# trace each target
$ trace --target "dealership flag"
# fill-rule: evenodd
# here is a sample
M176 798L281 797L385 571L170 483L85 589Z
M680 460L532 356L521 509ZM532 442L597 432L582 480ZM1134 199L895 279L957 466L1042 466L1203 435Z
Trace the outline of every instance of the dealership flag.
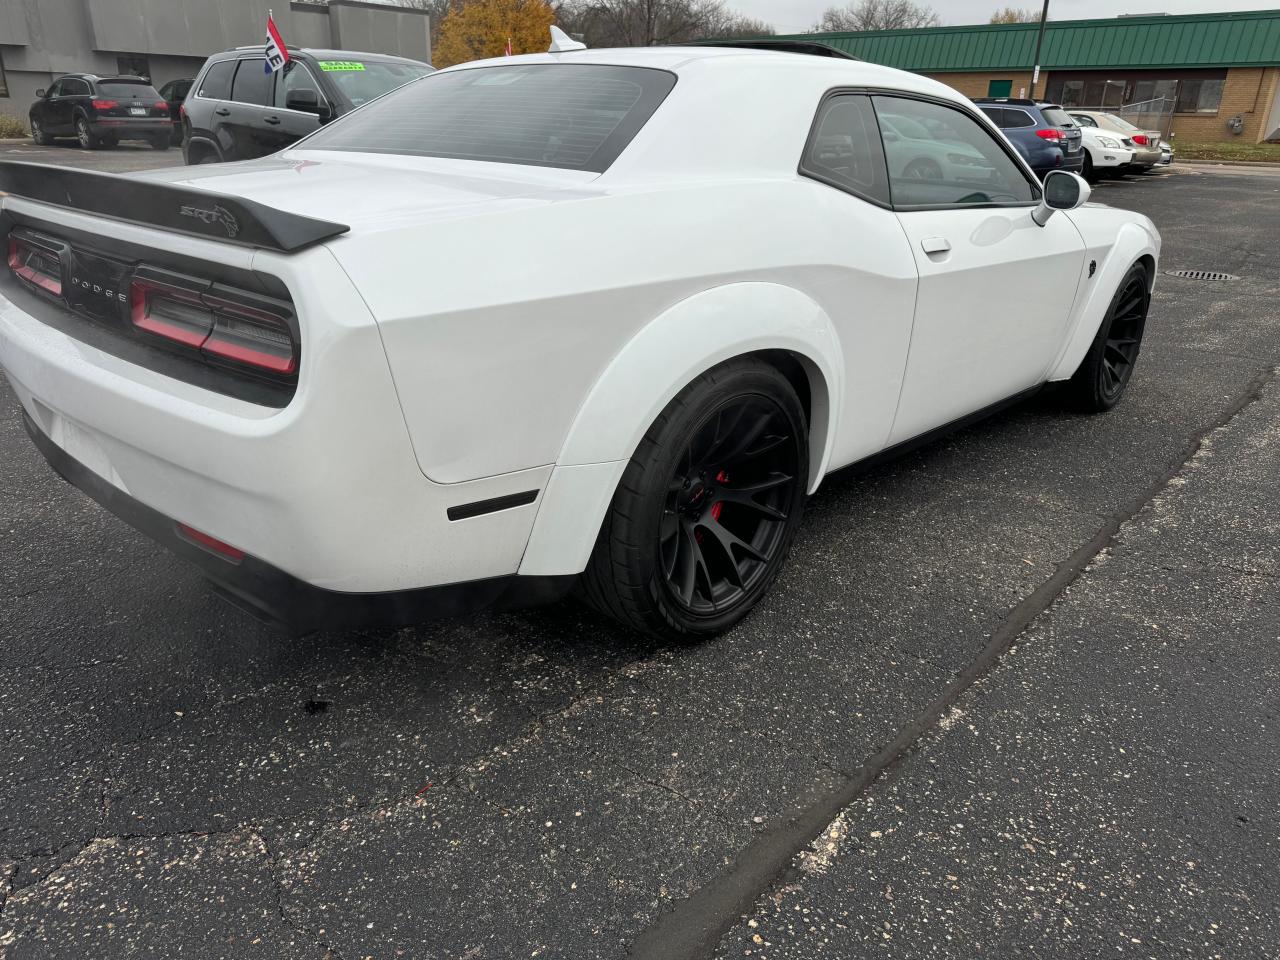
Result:
M504 52L506 57L513 56L513 47L512 40L509 36Z
M266 58L264 68L265 73L270 74L284 66L290 58L287 48L274 22L272 14L269 10L268 16L265 49Z

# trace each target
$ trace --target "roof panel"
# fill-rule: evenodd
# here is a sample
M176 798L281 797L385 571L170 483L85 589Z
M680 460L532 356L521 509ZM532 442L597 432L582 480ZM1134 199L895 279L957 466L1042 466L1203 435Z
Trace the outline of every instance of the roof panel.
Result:
M1138 67L1280 65L1280 9L1216 14L1132 17L1099 20L1049 21L1041 63L1047 70L1092 67ZM824 41L866 60L904 69L931 72L1025 69L1032 66L1038 23L1003 25L979 25L851 33L811 34L782 38Z

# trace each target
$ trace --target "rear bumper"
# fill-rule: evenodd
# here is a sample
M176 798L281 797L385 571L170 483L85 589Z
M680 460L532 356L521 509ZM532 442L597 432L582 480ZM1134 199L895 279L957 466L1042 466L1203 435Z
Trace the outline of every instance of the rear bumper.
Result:
M100 118L89 123L91 133L97 137L111 136L123 139L144 139L170 133L173 123L169 117L157 118Z
M181 535L176 522L118 489L58 446L24 410L22 423L36 447L58 474L122 520L200 569L223 597L254 616L298 632L373 626L394 627L473 612L488 607L508 609L551 601L566 595L576 578L572 576L527 577L508 575L448 585L379 593L345 593L317 588L249 554L234 562L200 546Z
M552 471L551 464L446 486L429 481L417 463L377 329L360 297L324 247L287 256L165 234L171 249L211 263L247 264L278 277L290 288L303 327L301 373L297 391L287 407L276 409L218 394L99 350L39 320L0 293L0 362L25 412L41 434L115 490L173 522L186 524L311 587L343 594L382 594L515 575ZM123 241L155 242L155 232L124 224L111 225ZM103 223L67 211L58 217L100 229Z

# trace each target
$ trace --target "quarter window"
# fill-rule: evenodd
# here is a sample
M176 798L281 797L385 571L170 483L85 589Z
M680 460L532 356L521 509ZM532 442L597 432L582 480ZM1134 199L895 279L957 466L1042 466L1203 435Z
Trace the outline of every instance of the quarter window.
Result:
M801 165L801 173L888 206L890 199L883 152L874 114L868 96L851 94L831 97L822 104Z
M876 96L873 100L883 140L893 206L901 208L1033 203L1037 195L1024 172L988 130L962 110L931 102L898 97ZM928 136L906 137L896 132L907 121L912 121L911 130L923 129Z
M235 66L235 61L227 60L212 64L201 79L197 92L197 96L202 98L220 100L226 99L230 96L231 78L232 72Z
M88 83L84 80L73 78L66 78L62 81L61 92L61 96L86 96L90 94L90 89Z
M233 80L230 99L240 103L267 106L270 102L274 76L266 71L264 58L240 60Z
M1024 110L1012 109L1004 109L1004 122L1000 125L1007 128L1020 128L1031 127L1035 125L1035 121L1033 117ZM1049 119L1047 110L1045 113L1046 119Z

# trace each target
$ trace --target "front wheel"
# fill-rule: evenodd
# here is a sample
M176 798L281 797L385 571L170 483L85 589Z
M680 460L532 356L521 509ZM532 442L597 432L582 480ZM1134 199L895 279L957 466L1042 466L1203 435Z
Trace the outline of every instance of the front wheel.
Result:
M1150 283L1146 267L1139 262L1131 267L1119 285L1089 350L1081 364L1066 386L1067 398L1072 405L1085 412L1106 412L1119 402L1132 376L1140 351L1150 300Z
M1091 183L1095 183L1097 179L1093 162L1089 153L1086 151L1083 161L1082 175L1085 180Z
M702 375L674 398L648 431L625 470L580 587L587 602L630 628L668 640L685 640L722 633L744 618L776 579L798 528L808 482L808 432L804 411L792 385L776 368L754 357L730 361Z

